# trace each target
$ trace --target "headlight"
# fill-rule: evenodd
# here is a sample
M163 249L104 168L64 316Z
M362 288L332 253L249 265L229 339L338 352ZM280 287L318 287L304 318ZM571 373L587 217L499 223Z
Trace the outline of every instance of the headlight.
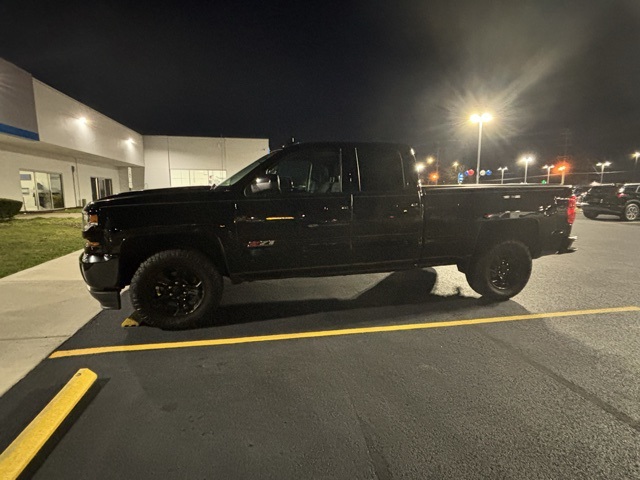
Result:
M87 231L90 227L97 226L98 224L98 214L94 213L83 212L83 229Z

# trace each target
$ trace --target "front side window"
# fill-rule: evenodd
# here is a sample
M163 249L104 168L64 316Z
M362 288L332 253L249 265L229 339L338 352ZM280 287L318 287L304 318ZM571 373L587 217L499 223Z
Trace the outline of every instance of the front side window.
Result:
M280 185L283 193L301 193L324 194L342 192L341 181L341 171L340 152L336 150L301 150L288 155L267 170L266 174L277 174L280 179Z

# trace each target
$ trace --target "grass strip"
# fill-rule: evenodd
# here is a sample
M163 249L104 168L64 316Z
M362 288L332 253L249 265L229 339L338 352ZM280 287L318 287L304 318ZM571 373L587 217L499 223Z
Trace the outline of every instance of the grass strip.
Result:
M0 222L0 278L1 278L83 248L84 240L81 236L82 222L80 218L34 218L32 219L14 219L4 222Z

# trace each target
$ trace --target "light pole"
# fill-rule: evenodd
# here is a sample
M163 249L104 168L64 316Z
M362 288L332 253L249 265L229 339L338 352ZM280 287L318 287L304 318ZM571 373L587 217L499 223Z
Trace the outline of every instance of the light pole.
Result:
M498 170L501 171L501 184L505 183L504 182L504 173L507 169L508 171L508 167L498 167Z
M564 165L561 166L557 168L559 169L557 170L561 171L561 185L564 185L565 175L566 166Z
M611 164L611 162L606 161L608 162L600 162L595 165L601 167L601 173L600 182L602 185L603 181L604 171L605 167L610 166Z
M471 115L470 120L474 123L478 123L479 126L478 141L477 168L476 169L476 184L480 183L479 182L480 174L479 175L480 169L481 147L482 129L483 123L487 122L492 120L492 115L486 112L481 115L477 114Z
M637 171L638 157L640 157L640 152L636 151L633 155L634 159L635 157L634 172L634 180L636 181L638 180L637 175Z
M541 168L546 169L547 169L547 184L549 184L550 178L550 171L553 167L554 169L554 165L545 165Z
M532 162L535 159L531 156L527 156L522 159L523 160L525 164L525 169L524 182L526 185L527 181L527 178L528 164Z
M438 169L438 164L437 159L433 159L435 158L433 156L429 156L426 161L428 165L432 165L435 161L436 163L436 172L435 176L431 175L430 177L435 183L436 186L438 183L439 174Z

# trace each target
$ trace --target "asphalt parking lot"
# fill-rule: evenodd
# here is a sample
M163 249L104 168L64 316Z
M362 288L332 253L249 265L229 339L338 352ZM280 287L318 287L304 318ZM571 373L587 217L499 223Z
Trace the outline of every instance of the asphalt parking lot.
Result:
M27 472L35 478L221 478L363 478L640 478L640 317L638 291L640 224L603 220L577 219L578 252L535 260L532 280L521 294L502 304L486 304L473 293L454 266L391 274L275 281L228 286L218 325L184 332L166 332L146 327L122 328L121 323L132 312L126 300L122 312L102 312L0 400L0 450L4 449L79 367L94 370L99 378L90 395Z

